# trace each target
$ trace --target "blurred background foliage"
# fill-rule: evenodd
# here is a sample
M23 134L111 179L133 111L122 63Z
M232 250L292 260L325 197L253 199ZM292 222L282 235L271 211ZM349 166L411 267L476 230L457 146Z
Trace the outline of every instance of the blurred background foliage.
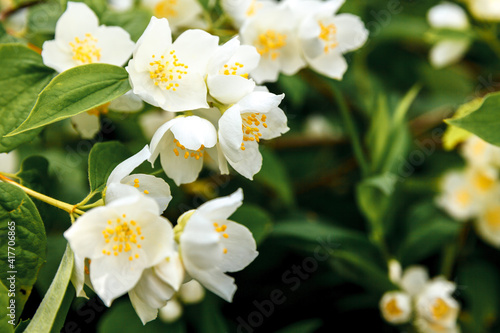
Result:
M182 213L216 196L228 195L241 186L245 194L244 205L232 218L251 228L258 242L259 257L242 272L234 274L238 287L233 304L228 304L210 294L200 304L186 305L181 319L171 325L155 320L143 327L126 297L119 299L108 310L92 293L89 300L72 298L74 291L69 288L62 311L69 311L66 321L60 323L64 332L214 332L330 332L334 331L369 332L397 332L401 329L386 324L380 316L378 303L382 294L394 287L388 278L386 262L388 253L406 265L425 264L432 276L444 274L459 285L455 295L463 307L459 322L463 332L500 332L500 253L438 209L434 204L439 178L447 170L463 166L463 161L456 152L443 151L441 138L446 127L442 120L452 115L459 105L500 88L500 63L497 56L484 42L475 41L461 64L437 70L429 64L430 35L425 13L439 1L423 0L348 0L341 10L361 16L371 34L366 46L348 56L349 70L341 83L305 70L292 77L281 76L278 82L268 86L272 92L287 94L282 106L288 117L291 131L282 137L263 144L264 166L253 182L237 175L225 176L206 170L196 183L177 187L169 180L174 197L165 214L173 222ZM66 202L79 202L88 192L87 172L89 151L96 142L119 140L131 155L149 142L139 125L138 114L109 114L103 120L102 132L93 140L81 140L67 129L69 123L63 122L46 127L35 141L20 147L19 152L24 161L22 179L27 186ZM48 240L48 255L22 317L31 318L52 280L65 247L62 232L71 225L66 213L40 202L36 202L45 223ZM5 9L29 5L27 40L37 47L53 37L55 24L62 11L58 1L15 1L2 3ZM361 133L369 167L369 175L363 175L354 157L340 114L335 90L342 93ZM103 0L88 0L104 24L123 26L136 41L149 21L149 15L138 10L131 13L109 13ZM0 43L16 40L0 28ZM457 243L461 244L455 262L450 265L449 258Z

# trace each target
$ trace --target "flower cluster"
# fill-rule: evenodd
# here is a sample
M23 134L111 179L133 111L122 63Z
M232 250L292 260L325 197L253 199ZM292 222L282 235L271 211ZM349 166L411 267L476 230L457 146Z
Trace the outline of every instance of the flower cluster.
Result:
M242 203L243 195L241 189L229 196L212 200L182 215L175 228L167 219L161 216L171 199L170 189L163 179L149 175L129 173L151 156L148 146L119 165L109 175L104 199L105 205L90 210L80 217L64 234L75 254L75 266L72 281L79 296L84 296L84 283L88 284L108 306L117 298L127 293L135 310L144 323L155 319L158 313L179 290L184 283L194 279L211 291L231 303L236 287L234 279L224 273L240 271L257 257L256 244L250 231L245 227L228 219Z
M195 181L205 162L215 164L223 175L229 173L228 164L232 166L237 172L250 179L261 169L262 161L258 143L263 139L272 139L288 131L286 114L278 107L284 95L276 95L259 86L249 77L249 73L254 70L259 62L260 56L254 47L242 45L236 37L223 45L218 46L219 38L201 30L186 30L173 43L168 20L152 17L151 22L137 43L133 56L126 68L129 73L133 92L144 101L165 111L184 113L162 125L153 136L150 146L152 154L149 162L154 163L159 156L164 171L178 185Z
M450 172L444 176L442 183L442 193L437 199L437 204L445 210L454 218L463 222L473 219L476 231L486 242L496 247L500 247L500 201L498 197L500 190L500 183L498 179L498 169L500 165L500 148L492 145L473 135L463 143L461 152L466 161L466 166L464 170Z
M399 273L392 277L393 282L402 289L395 291L386 292L381 299L379 305L382 316L389 323L398 325L407 323L411 320L420 333L433 333L444 332L451 333L460 331L457 325L457 318L460 310L460 306L456 300L451 296L456 288L455 284L442 277L437 277L429 279L428 273L424 267L418 266L411 266L406 269L402 275L399 267ZM392 261L390 265L400 267L398 262Z
M280 73L292 75L307 66L324 75L334 79L341 80L347 69L347 63L343 54L360 48L367 40L368 32L360 18L351 14L336 14L344 1L340 0L321 1L317 0L308 1L288 0L283 1L249 0L231 1L222 1L225 11L239 28L239 32L243 44L253 45L261 56L261 61L252 76L257 83L276 81Z

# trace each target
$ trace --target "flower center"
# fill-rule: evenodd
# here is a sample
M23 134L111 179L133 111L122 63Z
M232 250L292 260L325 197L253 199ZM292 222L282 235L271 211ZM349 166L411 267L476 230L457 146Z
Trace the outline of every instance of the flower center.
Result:
M325 45L324 48L324 52L327 53L338 45L338 43L336 39L337 28L336 27L333 23L331 24L326 25L321 22L319 22L319 23L321 30L319 36L320 39L324 41Z
M456 198L461 207L467 206L470 202L471 200L471 196L470 194L467 190L463 189L462 189L458 191L456 195Z
M227 226L225 225L221 225L220 227L218 223L214 223L213 225L217 233L221 233L223 235L221 236L227 239L230 236L226 233L225 232L227 228ZM223 248L223 253L226 254L227 254L228 251L227 248Z
M246 14L247 17L250 17L256 14L256 13L262 6L262 4L261 3L257 3L256 0L252 0L252 1L247 10L245 14Z
M240 70L241 69L245 66L244 65L238 62L236 62L232 65L228 64L225 64L223 68L219 71L219 74L224 75L238 75L248 79L248 73L239 74Z
M177 16L177 10L176 12L175 8L177 5L177 0L164 0L157 3L154 9L155 16L158 17L168 18Z
M101 253L110 256L112 252L114 256L117 256L123 252L130 256L127 258L131 261L135 259L139 258L139 254L135 253L137 251L133 247L134 245L137 249L141 248L140 240L144 240L144 236L142 236L141 228L135 221L131 220L128 222L117 217L115 220L108 220L107 222L108 226L102 231L104 239L107 244ZM125 219L127 215L123 214L123 219Z
M397 302L395 298L393 298L386 304L385 308L386 312L391 316L397 316L401 315L403 311L398 307Z
M175 50L171 50L167 59L164 58L166 57L162 55L158 61L155 55L152 55L153 60L150 64L150 77L153 81L155 85L163 89L176 91L176 88L179 87L179 82L187 72L188 66L180 62L175 54Z
M273 30L268 30L264 33L259 35L257 40L255 44L256 44L256 48L258 52L261 56L269 56L272 60L276 60L280 56L279 50L286 45L286 35L278 33Z
M449 307L445 301L441 298L437 298L434 304L431 308L432 315L438 320L442 319L448 312L450 308Z
M473 155L478 156L482 155L484 152L486 148L486 142L479 140L476 141L478 142L475 142L472 148L473 152Z
M260 137L263 135L260 132L259 126L261 125L265 128L269 127L266 122L267 118L265 114L261 115L258 113L253 113L251 114L247 114L242 117L242 121L243 141L254 141L260 142ZM244 142L241 145L241 150L245 150Z
M491 189L495 183L495 179L493 179L489 177L482 172L477 172L474 178L474 184L476 188L483 192L485 192Z
M71 46L73 54L73 59L81 64L88 64L100 61L101 55L101 49L96 46L98 40L89 33L87 33L82 41L79 37L75 37L75 42L70 42L69 45Z
M485 220L486 222L491 228L498 229L500 228L500 207L496 207L493 209L491 209L486 212L485 216Z
M181 151L185 151L183 155L186 160L190 157L196 158L196 160L198 160L203 157L204 153L203 154L204 148L205 148L203 144L198 150L194 151L185 148L178 140L174 139L174 143L176 144L177 148L174 148L173 151L176 156L180 156L179 148Z

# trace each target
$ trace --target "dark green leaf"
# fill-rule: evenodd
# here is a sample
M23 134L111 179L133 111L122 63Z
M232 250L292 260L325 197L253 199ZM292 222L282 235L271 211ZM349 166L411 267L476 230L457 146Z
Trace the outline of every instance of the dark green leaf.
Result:
M128 73L121 67L100 63L78 66L70 69L60 74L52 80L49 84L40 94L36 103L28 117L17 129L8 135L12 136L59 121L89 110L106 103L122 95L131 89L128 79Z
M313 332L321 326L321 320L317 319L312 319L310 320L302 321L289 326L276 332L277 333L298 333L296 332L305 333L311 333Z
M15 310L15 302L14 305L14 310L12 311L8 308L11 306L10 300L14 298L9 297L9 292L8 288L4 286L3 282L4 280L0 283L0 315L2 316L2 320L0 322L0 332L10 333L14 332L15 325L18 318L17 312Z
M15 137L3 137L8 133L17 128L28 116L36 100L38 94L48 83L53 75L54 71L44 66L41 55L20 44L0 44L0 85L2 89L0 96L0 152L8 152L23 143L31 140L37 135L39 131L29 131Z
M104 14L101 20L103 24L110 26L119 26L126 30L130 34L132 41L137 41L143 33L149 23L151 16L151 12L147 10L141 9L135 9L132 11L118 13L109 11Z
M15 186L7 183L0 182L0 234L2 238L0 245L0 277L2 282L7 283L7 279L11 274L15 274L15 289L16 313L20 314L31 292L33 286L37 278L38 272L46 257L46 238L44 226L36 207L29 197L22 190ZM14 243L9 243L9 236L15 237ZM9 262L9 257L15 258Z
M104 189L104 187L110 174L117 165L122 162L130 156L128 149L121 143L114 141L113 142L97 143L92 149L89 155L89 182L91 191L98 191Z
M289 205L293 204L294 200L292 187L287 172L282 163L275 155L273 152L268 149L260 149L263 157L263 163L261 171L255 175L255 181L261 183L270 188L282 199L285 204Z
M272 230L273 226L271 218L267 212L257 206L249 204L245 204L239 208L230 218L232 220L246 226L252 233L254 238L258 244L262 242L269 234Z

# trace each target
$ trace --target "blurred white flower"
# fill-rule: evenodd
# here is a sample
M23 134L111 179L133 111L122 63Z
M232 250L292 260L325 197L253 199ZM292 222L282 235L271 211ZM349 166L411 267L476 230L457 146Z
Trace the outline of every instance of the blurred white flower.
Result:
M480 201L476 200L475 194L475 190L465 172L452 171L446 174L442 180L441 189L442 192L436 200L436 204L442 208L455 219L462 221L464 221L475 216L480 211Z
M152 154L149 160L153 165L155 161L160 155L161 164L167 176L171 178L178 185L192 182L196 180L203 165L203 161L207 154L211 154L216 158L217 152L212 149L217 143L217 133L215 128L208 120L195 116L180 116L171 120L160 127L152 138L150 146Z
M170 28L174 33L181 28L204 28L206 25L202 18L203 9L198 0L141 0L142 4L153 12L153 15L158 18L167 18L169 23Z
M493 199L488 202L482 210L477 218L474 223L475 229L478 235L486 242L495 247L500 248L500 203L497 199Z
M412 313L412 307L411 298L408 294L404 292L393 291L391 292L386 292L383 296L379 304L382 315L387 322L394 324L400 324L408 322L410 320Z
M173 233L171 224L168 220L158 215L159 208L155 201L139 194L136 190L136 195L132 195L112 201L105 206L93 208L80 217L64 234L75 255L75 260L82 263L86 258L91 261L90 268L90 280L94 290L107 306L110 306L113 300L131 290L139 281L144 270L158 264L170 254L173 247ZM83 286L84 277L80 275L81 287ZM126 186L119 184L111 184L110 187L115 186Z
M192 280L183 284L180 288L178 295L181 301L185 304L195 304L201 302L204 298L205 294L205 290L201 284L195 280Z
M465 31L469 29L469 23L466 12L458 5L451 3L445 2L430 9L427 15L428 21L432 28L439 29L447 29L461 31ZM471 42L465 35L463 38L451 39L443 39L433 46L430 52L430 61L433 66L437 68L441 68L459 61L467 51Z
M156 201L158 205L160 215L166 209L172 198L169 185L161 178L146 174L134 174L130 175L133 170L151 157L151 154L148 146L145 146L141 151L121 163L113 170L108 178L107 183L107 189L105 198L107 203L122 197L132 194L135 189L144 195ZM122 184L130 186L128 187L110 187L111 184Z
M249 73L253 71L259 64L260 56L255 47L248 45L240 45L239 38L234 38L223 45L219 47L210 60L208 67L208 71L207 84L210 95L219 102L225 104L233 104L237 102L245 96L254 91L255 83L253 80L248 78Z
M0 153L0 171L8 173L16 173L18 170L19 160L17 150L16 152L15 150L8 153Z
M348 66L343 54L357 49L364 45L368 37L369 33L360 18L351 14L336 14L343 1L336 0L322 1L302 1L292 0L287 2L290 7L296 15L302 15L302 19L298 31L301 49L309 65L317 72L334 79L341 80Z
M162 125L171 120L178 114L158 109L152 111L141 114L139 118L139 123L144 134L147 140L151 140L154 134Z
M109 7L113 10L119 12L123 12L131 9L134 5L134 0L108 0Z
M277 5L277 2L273 0L222 0L221 4L223 8L225 13L231 18L235 26L239 28L243 25L244 21L256 15L260 10L272 7Z
M303 130L305 135L312 138L319 138L317 139L325 138L338 139L342 137L342 129L332 124L328 118L322 115L318 114L314 114L309 116L305 119L304 130Z
M225 274L225 272L238 272L247 266L257 257L256 244L251 232L244 226L228 219L242 203L243 197L242 189L240 189L230 196L219 198L206 202L197 209L186 213L180 217L175 231L179 241L180 251L186 271L190 276L199 282L206 288L230 303L237 288L233 278Z
M176 321L179 319L183 312L183 307L178 300L174 298L167 302L167 304L159 310L159 317L163 322L167 323L171 323Z
M220 147L229 164L239 173L249 179L253 179L253 176L261 169L262 163L262 156L259 151L259 143L261 139L273 139L285 133L290 129L287 126L287 118L283 111L278 106L285 95L277 95L264 91L254 91L226 110L219 120L219 128L218 132L219 136Z
M485 167L500 167L500 147L498 147L488 143L480 138L474 135L472 135L464 142L461 148L462 156L466 159L467 163L473 166L482 168Z
M427 282L422 291L416 297L416 316L415 324L420 331L424 333L453 332L458 332L457 322L457 318L460 310L460 306L456 300L451 296L456 288L455 284L441 277L437 277Z
M182 34L172 43L171 31L167 19L159 19L153 16L148 26L138 42L132 58L126 68L129 73L129 77L134 93L142 98L145 102L168 111L183 111L209 107L207 101L207 88L205 82L208 61L218 46L218 37L213 36L202 30L188 30Z
M252 16L245 21L240 31L240 36L243 44L252 45L256 48L261 57L258 67L249 74L257 83L269 82L273 82L277 80L280 73L288 75L293 75L306 65L305 61L301 54L300 47L296 32L299 21L296 13L283 4L259 10L258 14Z
M134 44L129 35L125 30L119 27L108 27L103 25L99 26L97 17L93 11L84 3L72 2L68 2L67 9L57 21L54 40L44 42L42 49L42 57L45 65L61 72L76 66L93 63L105 63L120 66L124 65L131 55L134 48Z
M467 0L469 10L476 19L487 21L500 21L500 0Z

